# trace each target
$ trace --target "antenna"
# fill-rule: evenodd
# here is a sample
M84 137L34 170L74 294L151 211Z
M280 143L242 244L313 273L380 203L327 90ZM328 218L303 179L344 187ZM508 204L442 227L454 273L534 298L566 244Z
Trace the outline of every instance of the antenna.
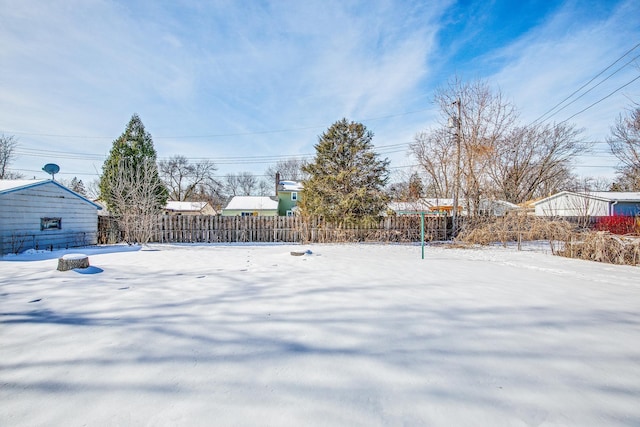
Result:
M50 163L45 165L42 169L42 170L46 172L52 176L52 180L55 180L55 174L59 172L61 168L56 164Z

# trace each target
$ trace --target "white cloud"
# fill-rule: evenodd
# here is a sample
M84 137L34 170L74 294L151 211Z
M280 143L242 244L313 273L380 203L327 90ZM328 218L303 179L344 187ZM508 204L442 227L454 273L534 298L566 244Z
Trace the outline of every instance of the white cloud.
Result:
M630 0L614 11L608 19L581 24L574 22L574 12L568 6L551 21L499 53L499 58L509 64L491 79L498 82L507 94L513 96L516 103L522 110L526 118L531 120L537 118L592 78L640 41L640 28L628 17L640 15L640 5ZM608 94L638 75L638 67L628 66L614 77L560 112L554 114L551 120L562 121ZM619 112L629 102L621 93L600 104L591 111L575 117L575 122L593 130L594 135L601 137L603 133L599 117L608 120L608 126L612 123L610 114ZM631 57L627 57L591 84L585 90L616 69ZM640 54L639 48L633 56Z
M640 41L640 28L633 17L640 16L640 5L632 0L621 4L607 16L600 20L576 21L578 4L568 3L554 18L516 42L493 55L492 60L503 61L506 65L491 80L498 83L505 94L510 97L522 112L524 121L532 121L540 117L561 101L590 80ZM576 171L582 175L600 175L613 176L614 159L606 154L606 144L602 144L617 116L630 105L629 95L640 100L640 80L631 85L569 120L579 128L583 128L585 139L598 142L595 153L580 159L579 164L595 167L581 167ZM558 122L563 121L610 94L623 85L639 75L640 70L637 64L626 67L611 78L560 111L556 110L548 115L548 122ZM640 52L640 47L573 97L569 101L595 85Z

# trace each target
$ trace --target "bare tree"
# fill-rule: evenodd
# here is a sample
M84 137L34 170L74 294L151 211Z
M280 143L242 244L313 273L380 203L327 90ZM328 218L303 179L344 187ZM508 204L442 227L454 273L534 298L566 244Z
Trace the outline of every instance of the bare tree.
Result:
M421 178L417 172L413 172L411 173L401 173L402 181L387 185L386 192L392 201L401 202L415 202L423 196L424 192L424 185Z
M583 177L576 179L567 185L566 189L570 191L577 192L601 192L612 191L611 189L614 183L611 179L604 177Z
M238 176L239 185L243 195L247 196L251 195L255 193L258 187L258 181L256 177L252 173L248 172L240 172Z
M264 177L257 185L257 191L259 195L264 196L274 195L275 190L275 185L276 175L279 174L281 180L302 181L308 176L301 170L306 163L306 161L302 158L293 158L285 160L280 160L275 164L270 166L265 170Z
M455 138L447 128L437 128L430 130L418 133L410 147L410 151L418 162L425 176L425 182L424 184L427 196L438 198L444 198L452 196L456 170L455 162L456 156L456 145Z
M258 179L250 172L243 172L236 174L227 174L225 178L224 187L227 194L231 197L240 195L245 196L254 195L258 187Z
M87 197L93 200L98 199L100 196L100 181L99 179L95 179L91 181L86 185L86 189Z
M441 197L450 197L457 189L469 213L474 216L479 213L482 198L498 198L514 203L518 203L566 189L576 181L571 166L576 156L589 150L590 146L578 137L582 131L569 124L537 125L526 126L518 125L516 109L497 91L492 90L486 83L478 82L467 84L455 80L448 86L436 92L435 99L440 108L441 118L439 127L417 135L411 149L428 179L425 183L426 194ZM456 165L459 156L460 164Z
M258 188L257 191L258 195L263 196L272 196L274 195L276 190L275 187L275 182L269 182L265 180L260 180L258 184Z
M232 173L228 173L230 174L226 174L224 181L224 190L228 197L233 197L241 194L238 176Z
M509 133L517 118L517 113L514 106L505 100L499 91L491 89L487 83L481 81L477 81L467 84L456 81L450 86L448 91L441 91L440 96L440 103L441 109L448 108L450 116L456 116L455 109L458 101L460 114L459 134L462 168L461 173L463 178L462 193L466 202L467 211L475 217L479 212L481 198L489 193L488 169L495 158L498 143ZM457 95L457 100L451 97Z
M640 191L640 107L637 107L626 116L620 115L615 124L611 129L611 135L607 140L613 155L620 161L621 165L617 168L618 174L618 180L617 184L618 188L628 191Z
M124 242L146 244L151 240L159 215L162 211L163 202L159 199L163 198L162 188L163 184L157 179L157 167L153 159L144 159L136 164L135 168L131 168L127 163L129 159L122 159L118 168L112 184L111 195L112 204L110 208L118 223L120 229L124 234Z
M280 174L281 179L295 181L303 181L307 176L302 169L306 163L304 159L300 158L293 158L279 161L274 165L269 166L264 173L270 183L275 182L276 173Z
M514 127L506 137L496 142L493 156L489 165L488 172L495 190L495 197L514 203L519 203L567 189L573 185L575 178L571 171L571 165L576 156L589 150L590 146L578 138L582 130L576 130L573 125L565 124L556 124L552 125L536 125L520 127Z
M517 117L515 107L505 100L500 92L491 89L487 83L480 81L466 83L454 78L447 86L437 90L434 99L440 110L441 117L439 127L418 135L411 149L429 179L425 186L427 190L432 186L437 197L449 197L457 189L466 202L467 211L474 215L478 213L481 197L487 193L490 187L488 170L495 157L498 144L511 130ZM451 129L450 123L454 124L455 129ZM455 165L459 158L460 164Z
M5 136L3 133L0 137L0 179L20 179L23 177L21 174L10 171L9 166L15 158L15 148L17 147L18 143L17 139L13 136Z
M203 193L218 193L220 185L215 179L214 174L217 169L213 162L206 160L195 163L190 163L186 157L178 155L172 157L168 160L159 161L159 171L161 178L169 190L169 196L171 200L180 201L187 201L200 199Z

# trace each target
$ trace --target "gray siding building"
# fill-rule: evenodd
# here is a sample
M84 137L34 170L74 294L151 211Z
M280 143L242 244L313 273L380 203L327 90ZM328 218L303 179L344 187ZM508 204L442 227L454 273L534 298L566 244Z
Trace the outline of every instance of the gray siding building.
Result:
M11 253L18 253L28 249L45 249L49 250L97 244L97 213L100 207L96 204L53 180L0 180L0 255Z

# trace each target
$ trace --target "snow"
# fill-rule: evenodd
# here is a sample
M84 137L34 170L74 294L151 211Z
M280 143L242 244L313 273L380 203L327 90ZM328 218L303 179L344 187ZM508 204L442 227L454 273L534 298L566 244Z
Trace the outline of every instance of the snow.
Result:
M234 196L225 208L225 210L247 210L251 211L258 210L278 210L278 200L265 196Z
M49 180L43 179L38 180L0 180L0 193L3 192L13 190L24 187L27 187L36 184L43 183Z
M61 258L65 260L78 260L82 259L87 258L87 256L83 254L76 253L73 253L69 254L63 254Z
M112 246L80 249L91 258L92 274L80 271L56 272L56 260L65 252L34 252L2 258L0 270L0 426L139 426L259 425L352 426L398 425L551 426L640 425L640 270L636 267L607 265L552 256L542 247L524 251L499 247L467 250L428 246L423 261L419 245L153 245L146 247Z

